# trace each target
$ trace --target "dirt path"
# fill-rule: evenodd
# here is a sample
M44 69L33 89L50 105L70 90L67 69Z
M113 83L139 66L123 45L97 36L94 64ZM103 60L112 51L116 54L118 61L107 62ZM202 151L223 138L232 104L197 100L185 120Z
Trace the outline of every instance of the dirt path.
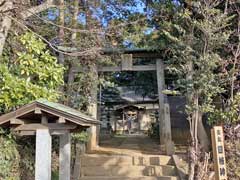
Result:
M128 154L150 154L159 155L164 153L160 151L160 146L157 141L155 141L144 135L123 135L121 136L116 136L108 140L102 141L101 142L99 147L98 150L94 151L93 153L113 154L123 154L121 155Z

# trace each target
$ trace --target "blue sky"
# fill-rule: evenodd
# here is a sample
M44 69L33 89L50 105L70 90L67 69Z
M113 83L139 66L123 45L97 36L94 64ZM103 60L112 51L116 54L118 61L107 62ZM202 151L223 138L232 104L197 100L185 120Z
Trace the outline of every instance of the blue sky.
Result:
M123 7L125 8L123 9L128 10L133 13L144 13L145 4L141 1L139 0L134 0L134 4L137 6L133 6L127 5ZM102 23L105 27L107 24L106 25L107 20L105 19L99 19L99 15L101 16L103 15L103 11L99 8L93 9L92 7L93 17L94 17L100 21L102 21ZM56 19L59 15L59 10L55 9L50 9L48 12L47 18L50 20L56 20ZM112 13L112 17L116 18L116 17L120 16L119 12L116 11L116 10L109 6L108 8L107 6L107 11ZM84 13L80 13L78 19L81 24L86 24L86 17Z

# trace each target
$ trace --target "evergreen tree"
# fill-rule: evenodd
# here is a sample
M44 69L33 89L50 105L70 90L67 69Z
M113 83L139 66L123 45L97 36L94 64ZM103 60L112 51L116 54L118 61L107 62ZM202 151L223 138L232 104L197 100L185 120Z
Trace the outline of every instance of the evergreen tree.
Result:
M170 22L164 22L165 27L160 34L167 38L169 45L169 56L172 65L178 68L169 68L171 70L179 75L179 83L188 100L186 109L187 111L192 141L192 146L190 150L191 154L191 162L189 179L199 178L203 176L201 169L201 148L208 152L209 145L208 136L207 136L202 123L203 115L207 113L213 113L216 107L213 102L214 98L224 91L220 84L220 73L218 69L223 60L221 56L221 49L228 40L231 33L228 29L229 24L232 18L216 7L219 3L215 1L208 0L196 3L194 13L186 9L176 15L174 21Z

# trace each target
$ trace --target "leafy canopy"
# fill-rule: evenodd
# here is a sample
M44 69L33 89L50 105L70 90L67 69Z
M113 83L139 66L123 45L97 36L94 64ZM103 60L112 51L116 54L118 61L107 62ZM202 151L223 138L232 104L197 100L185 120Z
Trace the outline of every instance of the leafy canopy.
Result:
M0 111L5 112L17 106L22 105L39 98L45 98L52 101L56 100L60 96L57 90L60 85L63 84L63 75L64 69L61 65L57 64L57 59L53 56L50 53L47 49L46 45L32 33L26 33L19 37L20 42L24 47L21 51L17 52L17 57L12 65L6 62L0 65Z

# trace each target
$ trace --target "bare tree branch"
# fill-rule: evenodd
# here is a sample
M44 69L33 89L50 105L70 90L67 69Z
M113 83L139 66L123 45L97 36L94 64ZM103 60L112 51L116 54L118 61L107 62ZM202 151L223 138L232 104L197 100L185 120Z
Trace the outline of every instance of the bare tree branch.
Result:
M59 49L58 46L56 46L49 41L45 38L39 34L35 32L26 25L21 22L15 18L10 16L8 16L9 18L18 24L23 28L26 29L31 32L47 44L55 51L59 53L63 53L62 54L75 57L80 56L88 56L92 54L96 54L102 50L102 48L96 47L92 47L88 49L84 50L80 52L80 51L71 52L67 52Z
M58 7L54 4L53 0L47 0L47 1L37 6L35 6L29 9L25 10L20 13L20 16L25 20L34 14L36 14L48 9L51 8Z

